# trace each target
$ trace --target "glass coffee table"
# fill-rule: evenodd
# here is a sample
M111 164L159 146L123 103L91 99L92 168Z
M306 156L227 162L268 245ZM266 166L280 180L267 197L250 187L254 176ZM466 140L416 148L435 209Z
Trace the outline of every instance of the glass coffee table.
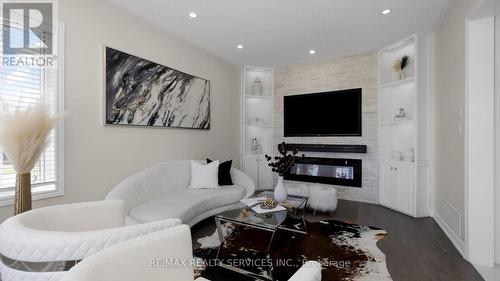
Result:
M270 250L276 231L283 230L301 234L307 234L307 229L304 217L305 209L308 198L301 196L295 196L289 195L286 202L279 204L287 209L285 210L261 214L254 211L248 206L240 202L240 203L231 209L215 215L215 219L218 235L221 243L217 254L217 260L219 257L220 250L223 246L225 238L222 225L227 222L261 230L270 232L272 233L267 246L266 255ZM255 277L255 274L229 265L219 264L223 267L241 273ZM264 191L254 195L250 198L261 197L273 197L273 191Z

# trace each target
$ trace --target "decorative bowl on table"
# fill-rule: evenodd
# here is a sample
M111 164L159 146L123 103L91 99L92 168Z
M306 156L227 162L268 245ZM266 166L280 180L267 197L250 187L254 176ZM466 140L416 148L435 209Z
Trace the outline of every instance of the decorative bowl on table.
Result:
M267 198L259 204L262 209L274 209L278 204L278 202L271 198Z

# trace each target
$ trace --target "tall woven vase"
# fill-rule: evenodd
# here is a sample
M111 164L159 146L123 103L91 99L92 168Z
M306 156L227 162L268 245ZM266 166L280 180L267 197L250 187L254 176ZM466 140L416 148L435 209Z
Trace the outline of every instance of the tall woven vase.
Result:
M28 211L32 209L31 183L31 173L26 173L22 174L16 174L15 199L15 215Z

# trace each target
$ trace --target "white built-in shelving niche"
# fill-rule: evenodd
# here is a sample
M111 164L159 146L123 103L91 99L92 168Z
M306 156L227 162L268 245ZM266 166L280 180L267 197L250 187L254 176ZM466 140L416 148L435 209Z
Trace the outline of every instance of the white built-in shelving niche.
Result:
M429 142L428 83L427 79L429 50L432 42L431 37L427 35L414 35L383 49L379 53L379 135L380 183L379 188L380 192L379 201L383 205L415 217L429 216L428 188L429 166L428 148ZM410 63L403 77L397 74L393 69L394 62L406 55L410 56ZM398 158L398 151L402 154L409 150L413 151L413 161L405 160ZM400 119L395 118L402 107L406 114L406 118Z
M258 189L272 189L273 180L271 171L265 159L264 154L273 154L273 69L262 67L244 66L242 73L242 150L243 154L242 161L244 171L253 179ZM257 93L251 89L256 77L262 81L262 90ZM257 153L251 149L253 148L252 139L256 138L261 150Z

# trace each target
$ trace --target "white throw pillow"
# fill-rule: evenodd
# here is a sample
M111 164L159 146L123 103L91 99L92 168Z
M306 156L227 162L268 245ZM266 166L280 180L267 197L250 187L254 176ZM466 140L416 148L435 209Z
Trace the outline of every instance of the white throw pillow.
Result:
M205 165L191 159L191 183L189 188L194 189L215 188L219 188L218 181L218 173L219 161L214 161L209 164Z

